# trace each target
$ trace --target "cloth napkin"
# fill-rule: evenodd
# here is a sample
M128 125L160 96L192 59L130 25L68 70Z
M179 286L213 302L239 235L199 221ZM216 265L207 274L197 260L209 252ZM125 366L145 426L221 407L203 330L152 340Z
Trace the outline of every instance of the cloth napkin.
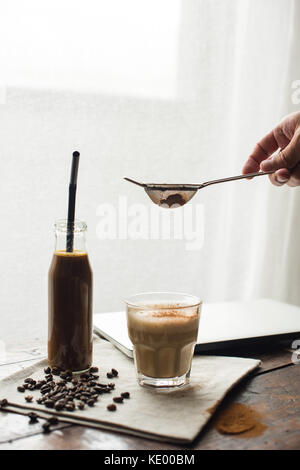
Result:
M39 390L22 393L17 391L17 386L23 383L25 378L30 377L38 381L44 377L43 369L48 365L46 360L39 361L27 368L17 372L0 381L0 399L6 398L11 402L21 405L27 411L38 411L40 415L56 415L64 421L102 429L107 429L148 438L177 443L188 443L192 442L211 417L214 411L229 390L244 377L260 365L260 360L232 357L210 356L194 356L192 365L191 382L186 388L166 392L151 390L141 387L137 384L133 360L124 355L107 341L98 338L94 343L94 365L99 367L99 382L103 383L115 382L115 389L109 394L100 395L94 407L87 407L83 410L57 412L36 403L35 400L40 394ZM114 413L107 410L107 405L113 403L113 397L118 396L123 392L130 392L130 399L126 399L122 404L117 404L117 409ZM112 379L107 379L106 374L113 368L118 369L119 377ZM28 403L24 400L26 395L34 395L33 403Z

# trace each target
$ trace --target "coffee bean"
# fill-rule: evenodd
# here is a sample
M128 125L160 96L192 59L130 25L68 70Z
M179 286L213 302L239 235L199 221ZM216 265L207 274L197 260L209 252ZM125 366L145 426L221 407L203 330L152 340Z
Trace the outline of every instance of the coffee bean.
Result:
M95 402L93 399L89 399L87 402L88 406L93 407Z
M111 404L107 406L107 409L110 411L115 411L117 408L115 404Z
M108 383L107 386L111 389L113 390L115 388L115 384L113 383Z
M5 407L8 405L8 401L7 399L4 399L0 400L0 408L4 408Z
M53 368L52 369L52 374L57 376L60 375L61 371L59 368L55 367Z
M85 406L84 402L80 401L82 402L79 402L78 407L81 411L82 410L86 407Z
M67 382L65 380L61 380L57 382L58 387L59 386L66 385Z
M56 411L59 411L63 410L65 405L63 404L65 403L57 402L54 407Z
M112 368L111 371L112 375L115 377L119 376L118 375L118 371L116 369Z
M25 398L26 402L30 402L28 403L32 402L33 398L33 396L25 396Z
M19 392L24 393L25 391L25 387L21 385L22 386L18 386L17 389Z
M87 373L82 373L80 376L81 379L89 379L89 374Z
M58 394L57 394L51 397L55 402L56 402L64 398L64 394L60 394L62 393Z
M44 402L44 403L47 408L54 408L54 401L49 399Z
M37 422L38 422L38 415L36 413L32 412L28 413L29 420L29 424L33 424Z
M44 373L46 374L50 374L51 373L51 369L48 365L48 367L44 368Z
M38 404L42 404L42 400L43 399L39 398L37 399L36 400L36 401Z
M93 387L97 385L97 382L93 381L91 381L86 385L89 387Z
M124 399L129 399L130 397L130 393L128 392L123 392L122 394L121 392L121 397L126 398Z
M32 390L31 391L36 389L36 386L33 384L31 384L28 386L28 390Z
M67 403L65 406L66 410L69 411L73 411L75 410L75 406L74 403Z
M114 397L113 400L114 402L119 403L123 403L123 397Z
M33 379L31 378L26 378L24 381L24 383L30 383L28 384L32 383Z
M95 373L99 371L99 368L97 367L91 367L90 370L91 373Z
M50 425L57 425L59 422L58 418L54 416L52 416L48 418L47 421Z
M113 378L114 377L112 373L108 372L107 372L106 376L107 374L107 378Z
M48 422L44 422L42 426L44 434L45 433L49 433L51 432L50 428L50 424Z
M50 387L49 383L45 383L47 384L42 385L41 389L41 393L43 390L50 390L51 387Z

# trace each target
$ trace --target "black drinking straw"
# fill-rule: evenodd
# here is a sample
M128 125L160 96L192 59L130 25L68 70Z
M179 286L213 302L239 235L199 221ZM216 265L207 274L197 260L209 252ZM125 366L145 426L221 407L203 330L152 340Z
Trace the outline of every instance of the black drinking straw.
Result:
M73 154L70 180L69 187L68 215L67 224L67 229L66 252L73 252L74 229L75 211L75 206L77 183L77 178L79 162L80 153L76 151Z

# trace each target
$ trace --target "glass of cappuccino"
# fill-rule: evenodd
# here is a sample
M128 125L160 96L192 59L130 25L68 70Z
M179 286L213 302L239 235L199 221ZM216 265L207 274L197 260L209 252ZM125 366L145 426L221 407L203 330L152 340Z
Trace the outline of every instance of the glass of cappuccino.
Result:
M179 388L189 383L192 359L197 338L202 301L191 295L178 293L160 292L152 292L133 295L126 301L128 333L134 349L134 358L138 383L142 386L162 389Z

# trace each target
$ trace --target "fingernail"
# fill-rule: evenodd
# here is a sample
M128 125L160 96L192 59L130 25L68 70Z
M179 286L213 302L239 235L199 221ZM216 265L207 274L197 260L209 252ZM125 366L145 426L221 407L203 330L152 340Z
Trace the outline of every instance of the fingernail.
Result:
M280 183L285 183L287 182L289 178L288 178L281 176L276 176L276 180Z

